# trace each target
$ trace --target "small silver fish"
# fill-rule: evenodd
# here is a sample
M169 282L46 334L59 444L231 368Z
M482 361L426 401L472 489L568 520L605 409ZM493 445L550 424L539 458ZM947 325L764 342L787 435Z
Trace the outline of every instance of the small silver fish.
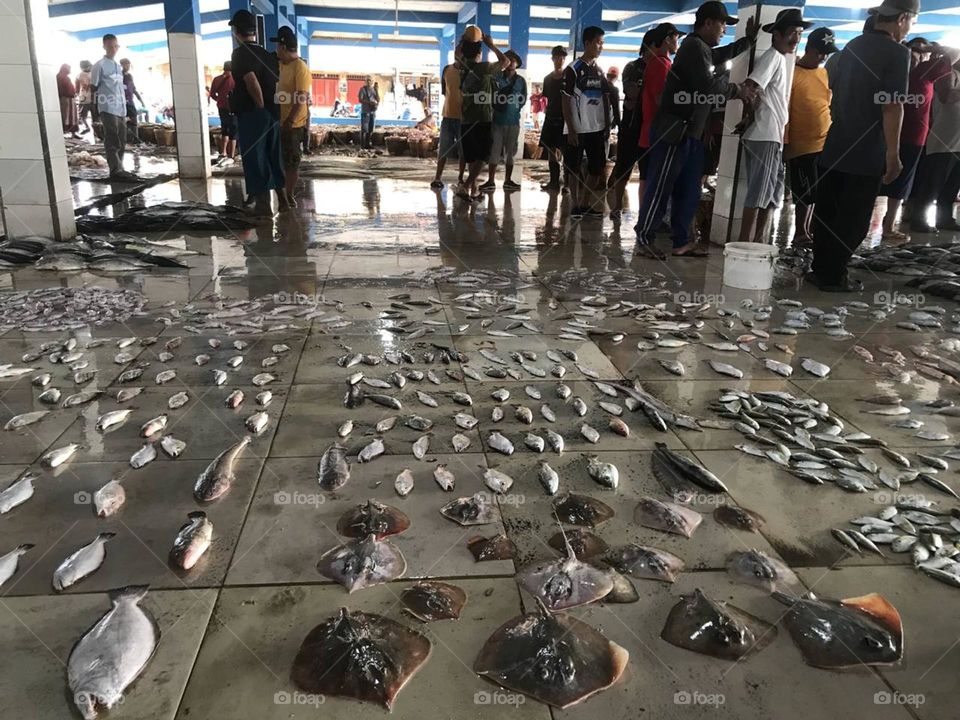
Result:
M157 452L154 443L147 442L138 450L132 455L129 461L130 466L135 469L139 469L157 458Z
M7 431L16 430L37 423L46 417L51 411L43 410L20 414L13 417L4 425L3 430Z
M267 413L263 411L258 411L248 417L245 421L245 425L246 429L253 433L258 435L265 429L269 422L269 417Z
M53 469L67 462L80 447L78 443L71 443L62 447L50 451L41 458L41 464L49 469Z
M487 468L484 473L483 479L487 487L496 494L506 494L514 484L513 478L498 470L491 468Z
M831 367L810 358L803 358L801 362L801 367L810 374L820 378L825 378L831 371Z
M168 417L166 414L162 414L149 420L141 426L140 435L145 438L149 437L159 432L161 432L166 428Z
M540 461L538 473L538 478L548 495L555 495L559 488L559 477L557 472L548 465L546 461Z
M414 456L419 460L423 460L429 449L430 441L430 435L423 435L412 444L412 451Z
M404 497L408 495L414 488L414 479L412 473L409 469L404 469L397 477L395 480L394 485L395 490L399 496Z
M487 442L490 447L500 453L506 455L512 455L514 451L514 446L510 440L498 432L492 432L488 437Z
M188 393L184 391L181 391L172 396L168 400L168 408L172 410L179 409L188 403L190 398Z
M435 468L433 474L435 480L440 487L445 491L452 491L455 486L455 478L452 472L449 471L446 464L438 464Z
M169 457L174 458L178 457L186 447L186 443L178 439L171 435L164 435L159 442L161 448Z
M589 442L595 444L599 442L600 435L597 430L588 424L584 423L580 425L580 434Z
M384 454L385 448L382 439L376 438L358 452L357 461L360 463L368 462Z
M93 494L93 503L97 517L103 518L111 516L122 506L125 501L125 492L123 486L115 480L111 480Z
M106 532L98 535L94 540L80 548L64 559L56 569L53 578L53 587L56 592L61 592L93 573L102 565L106 555L105 544L116 535L112 532Z

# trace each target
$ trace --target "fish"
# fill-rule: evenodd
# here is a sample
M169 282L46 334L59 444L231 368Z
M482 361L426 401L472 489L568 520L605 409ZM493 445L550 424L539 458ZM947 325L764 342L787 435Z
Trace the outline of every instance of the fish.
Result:
M596 527L614 516L614 510L601 501L590 496L573 494L569 493L556 498L553 503L554 513L560 522L571 525L591 527Z
M0 588L15 575L19 567L19 558L35 546L29 543L25 543L18 546L9 552L0 557Z
M153 442L146 442L130 457L129 463L132 468L139 469L157 458L157 450Z
M731 365L710 359L707 362L713 370L719 374L725 375L737 379L743 379L743 371Z
M728 489L718 477L699 463L671 450L663 443L656 442L653 460L655 474L658 469L658 462L662 474L669 472L678 477L711 492L728 493Z
M599 432L589 424L583 423L580 427L580 434L589 442L595 444L599 442Z
M410 520L406 514L394 507L380 503L374 500L356 505L341 515L337 523L337 532L345 537L356 538L362 538L372 534L378 541L391 535L402 533L410 527Z
M415 430L423 432L431 429L434 425L433 421L416 415L411 415L405 421L405 425Z
M788 364L777 361L771 358L765 358L764 361L765 368L775 373L784 377L791 377L794 369Z
M123 486L116 480L111 480L94 493L93 498L94 507L97 517L103 518L108 517L116 513L125 502L125 492Z
M514 484L513 478L498 470L491 468L486 468L483 475L484 482L491 491L498 494L506 494Z
M429 449L430 441L430 435L423 435L412 444L412 454L419 460L423 460Z
M672 360L658 359L658 363L667 371L674 375L682 377L685 373L685 369L682 363L676 360Z
M194 498L199 502L210 502L219 498L229 490L235 478L235 465L241 453L252 440L251 436L247 435L238 442L221 452L206 468L197 479L194 485Z
M446 464L437 464L434 469L433 476L438 485L445 491L453 491L455 484L455 477L452 472L448 469Z
M525 445L531 450L538 453L542 453L545 448L545 442L543 438L533 433L527 433L524 439Z
M538 478L545 491L549 495L555 495L559 488L559 474L545 461L540 461L538 468Z
M451 443L456 453L461 453L468 449L471 443L470 439L467 436L460 433L456 433L451 438Z
M751 532L757 532L765 522L764 518L758 514L752 511L741 507L723 504L716 507L713 513L714 519L722 525L739 530Z
M181 391L172 396L168 400L168 408L172 410L179 409L188 403L190 398L188 393L184 391Z
M65 408L70 407L75 407L92 401L97 399L103 394L103 390L85 390L78 393L73 394L64 399L62 406Z
M213 525L202 510L188 513L188 521L180 528L175 539L169 556L171 564L175 567L185 570L192 569L211 545L213 533Z
M680 601L671 609L660 637L673 645L698 653L726 660L737 660L762 650L774 640L777 634L776 627L730 604L713 600L697 588L690 594L682 595Z
M56 592L60 592L82 580L100 568L106 556L105 544L117 534L112 532L99 533L95 539L73 552L58 565L53 576L53 588Z
M3 430L7 431L16 430L36 423L44 419L51 412L46 410L37 411L20 414L13 417L4 425Z
M597 455L587 456L587 471L591 478L601 486L611 489L616 490L619 483L619 473L618 469L614 464L601 461Z
M478 493L473 496L458 498L446 504L440 509L440 513L445 517L463 526L481 525L496 522L497 517L496 506L490 501L485 493Z
M357 463L363 463L368 462L384 454L385 448L382 439L378 438L374 438L370 443L360 450L357 456Z
M105 413L98 418L96 424L96 429L101 432L105 432L111 429L119 426L126 422L133 411L132 409L125 409Z
M141 437L148 438L158 433L161 433L167 427L168 417L166 414L162 414L149 420L141 426L140 433Z
M504 533L486 538L479 536L473 536L467 540L467 547L473 556L476 562L504 560L512 560L516 555L516 546Z
M70 443L66 445L48 452L41 457L41 463L45 468L53 469L67 462L81 446L76 443Z
M634 513L634 520L642 526L677 534L689 538L700 524L703 518L701 514L689 508L667 501L658 500L650 497L643 497L639 501Z
M751 549L747 551L731 553L727 560L727 571L735 580L758 587L769 593L775 590L788 590L792 593L802 592L803 589L798 578L784 563L755 549Z
M38 396L38 401L51 405L56 405L60 400L62 396L62 391L54 387L46 390Z
M321 489L327 491L337 490L345 484L350 478L350 465L347 461L346 448L336 442L323 453L318 464L318 479Z
M561 553L566 553L568 545L578 559L583 560L596 557L605 553L609 550L608 545L598 536L589 531L579 528L565 530L561 529L548 540L548 545Z
M536 612L519 615L506 622L487 639L474 662L474 671L500 685L557 708L564 709L612 686L619 680L629 661L628 651L605 637L593 627L566 613L551 613L541 605Z
M659 548L634 544L629 544L612 551L606 556L611 565L621 572L637 578L654 580L670 583L674 583L685 565L682 559L675 555Z
M867 665L892 665L900 662L903 652L902 622L899 613L891 603L877 593L841 600L828 600L796 597L774 591L773 597L788 606L784 622L794 642L800 650L806 663L814 667L831 669Z
M831 367L810 358L803 358L801 362L801 367L810 374L820 378L825 378L831 371Z
M265 390L257 394L255 399L258 406L265 407L269 406L273 398L273 394L270 390Z
M254 386L261 387L270 383L277 379L273 374L269 373L259 373L253 377L251 381Z
M5 514L11 510L25 502L33 496L34 492L33 480L37 478L31 474L27 473L18 479L14 481L5 489L0 494L0 515Z
M491 432L487 439L488 446L492 449L504 455L512 455L514 451L514 447L512 442L504 436L498 432Z
M215 369L212 371L213 375L213 381L215 385L220 386L225 384L228 378L227 372L219 369Z
M164 435L159 442L161 448L169 457L174 458L178 457L186 447L186 443L178 439L171 435Z
M269 422L269 416L266 412L258 411L249 416L244 423L246 429L253 434L258 435L264 430Z
M71 650L67 663L67 679L71 697L83 718L90 720L97 717L99 708L110 709L123 701L124 692L141 675L159 644L161 632L152 614L140 606L148 591L148 586L129 586L109 592L111 607L78 641Z
M177 374L175 370L170 369L162 371L156 375L155 379L155 383L158 385L164 384L176 378Z
M466 603L467 595L463 589L451 584L438 581L421 581L403 591L400 598L405 610L414 617L424 622L432 622L440 620L459 619L462 609Z
M388 541L380 541L372 534L364 538L355 539L326 551L320 558L317 567L320 574L341 584L350 592L360 589L388 582L403 576L406 571L407 565L401 551Z
M377 704L391 711L400 691L426 662L431 652L431 643L426 637L402 624L381 615L348 610L345 606L334 616L312 629L304 639L293 662L290 678L301 691L322 697L344 697Z
M554 612L591 603L604 597L613 590L613 581L609 573L605 572L579 560L568 541L564 543L566 557L520 568L516 576L517 582L525 589L540 600L548 609Z

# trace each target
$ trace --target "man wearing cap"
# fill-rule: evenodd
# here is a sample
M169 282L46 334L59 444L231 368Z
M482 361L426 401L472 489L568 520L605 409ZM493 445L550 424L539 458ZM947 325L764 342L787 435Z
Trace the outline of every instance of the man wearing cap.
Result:
M795 53L804 31L813 25L803 19L801 9L789 8L779 12L774 23L763 25L762 30L772 34L772 46L756 59L754 68L745 82L753 86L759 98L755 106L747 107L744 120L738 127L742 130L743 156L746 178L746 190L739 238L740 242L762 242L770 210L780 206L784 188L783 141L788 118L789 91L786 55Z
M818 28L809 35L804 53L795 64L789 108L789 120L785 135L784 155L787 161L796 220L793 245L812 243L811 224L818 179L818 161L831 123L830 106L832 97L827 70L822 66L828 56L837 52L834 33L828 28Z
M246 191L256 203L255 212L259 215L272 215L271 189L280 195L284 186L284 177L281 160L279 110L276 99L279 70L277 55L268 52L256 42L256 19L248 10L238 10L229 22L238 45L233 51L231 61L236 86L231 95L231 110L237 115L239 148L241 152Z
M310 116L309 109L312 81L310 71L306 63L298 54L298 44L295 32L288 26L281 26L275 39L280 67L278 87L278 99L280 106L280 134L282 163L285 176L284 188L280 196L282 207L296 207L294 192L298 181L303 140L308 130Z
M869 11L875 16L874 29L851 40L840 54L833 83L832 123L820 158L820 177L813 223L814 251L812 271L807 277L813 285L827 292L851 292L863 287L847 277L847 263L867 235L873 211L882 183L895 181L902 169L899 153L900 135L909 80L910 50L900 43L909 34L920 8L918 0L885 0L882 5Z
M886 211L882 224L884 240L904 241L909 237L895 228L898 212L904 199L910 196L915 177L929 132L935 82L951 74L953 65L960 59L960 51L935 44L921 37L910 39L907 45L911 52L911 66L908 97L904 107L904 116L900 139L900 157L903 169L900 175L893 183L887 184L881 189L880 195L888 198ZM923 213L910 226L916 225L918 231L931 231Z
M527 88L525 80L516 72L522 65L522 59L514 50L508 50L504 54L509 61L506 67L494 76L492 85L493 89L493 110L491 147L487 182L480 187L480 191L487 192L495 190L495 177L498 164L502 158L505 165L505 180L503 186L505 191L519 190L521 185L514 181L512 174L519 141L521 110L527 100Z
M232 159L235 155L236 145L236 118L230 110L230 96L235 86L235 82L232 73L232 64L229 60L224 62L222 74L215 77L211 83L208 94L210 99L216 103L220 120L220 148L221 162L228 158Z
M547 101L546 109L539 144L547 153L549 172L549 181L541 186L541 190L553 192L561 190L560 177L560 164L563 148L563 130L564 126L563 113L562 86L563 70L568 52L563 46L559 45L552 48L551 57L554 69L543 80L543 93Z
M663 218L668 200L672 200L671 229L674 256L706 256L690 238L690 231L701 197L703 172L706 160L706 147L703 139L710 115L719 98L753 100L755 94L752 85L731 83L723 73L726 62L750 48L754 43L759 29L752 17L747 22L745 37L721 48L717 48L728 27L739 22L738 18L730 16L722 2L712 0L698 7L693 33L685 38L678 51L665 85L660 105L651 130L652 150L650 154L646 189L636 228L638 256L661 260L666 256L654 246L656 230Z
M361 120L360 143L363 148L368 148L372 147L372 136L375 126L375 119L380 100L378 91L375 89L372 76L367 76L365 84L358 92L358 101L361 106Z

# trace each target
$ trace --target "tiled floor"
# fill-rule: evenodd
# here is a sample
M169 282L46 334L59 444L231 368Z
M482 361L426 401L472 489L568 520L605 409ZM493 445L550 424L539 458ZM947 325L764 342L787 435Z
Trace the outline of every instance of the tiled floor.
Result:
M79 273L0 272L0 290L89 285L137 290L149 297L147 316L74 332L81 347L95 337L107 342L85 353L103 396L79 408L57 409L35 426L0 433L0 480L5 485L28 468L37 474L34 497L0 517L0 553L31 542L18 573L0 588L0 638L9 662L0 682L6 717L76 718L65 683L69 649L109 606L106 590L135 583L152 586L145 602L163 633L156 656L110 718L297 718L387 713L379 707L298 693L289 676L303 636L343 607L382 614L428 635L432 656L400 694L392 715L399 718L789 718L851 717L955 719L955 676L960 657L960 616L952 609L957 591L915 572L906 555L851 556L830 536L830 529L877 510L892 492L854 494L804 483L773 463L734 450L743 437L731 429L654 431L641 414L623 410L631 435L622 438L606 429L613 409L594 381L628 384L634 380L679 412L705 419L724 388L809 394L828 404L849 431L863 430L907 455L945 450L957 441L924 441L857 399L881 391L897 391L928 431L959 432L960 419L932 413L926 402L958 397L953 385L919 376L897 383L881 366L880 345L901 350L941 339L934 333L910 333L851 308L844 340L828 336L819 324L797 335L772 335L767 352L722 352L694 342L676 349L637 350L651 323L620 302L655 305L707 299L749 317L740 301L750 295L721 286L722 257L655 264L632 257L630 210L619 229L599 220L569 221L564 206L529 184L509 199L499 192L474 209L406 180L310 180L299 212L231 237L173 231L160 238L197 251L188 270L109 276ZM494 629L535 604L513 579L517 567L557 557L546 541L558 531L551 504L536 476L541 459L559 472L561 491L595 496L611 506L616 516L593 530L610 545L654 544L683 558L686 568L675 585L635 579L639 600L630 604L598 603L572 612L631 653L626 672L615 686L563 712L497 687L472 672L478 651ZM900 666L829 671L808 667L780 621L785 608L757 588L734 583L724 569L730 553L753 547L788 562L815 594L832 599L880 592L896 605L904 619L906 652ZM728 485L730 500L765 517L759 535L731 530L712 519L718 496L698 495L692 504L705 518L691 539L642 528L632 514L640 497L667 494L650 467L657 442L694 456ZM344 511L371 498L406 512L412 527L391 539L407 559L404 578L350 594L317 571L320 554L342 542L335 528ZM757 655L732 664L679 649L659 637L671 606L696 587L778 626L775 640ZM174 571L167 560L172 540L196 504L192 484L211 460L246 433L243 421L256 410L254 375L273 373L268 425L243 453L230 492L204 508L214 526L214 543L193 571ZM186 326L237 302L256 299L268 310L291 303L317 306L325 315L241 336L248 346L238 352L226 330L191 333ZM424 625L401 611L399 595L414 580L428 576L456 583L469 597L461 619ZM485 490L482 472L491 466L515 478L491 525L462 528L438 512L449 500ZM52 571L70 552L103 531L115 532L100 570L60 595L51 590ZM168 431L188 444L182 455L132 469L127 460L144 442L140 425L165 412ZM348 418L351 479L336 492L322 493L317 485L317 462ZM704 342L779 327L784 311L775 306L771 319L748 328L712 308L701 313ZM27 376L0 384L0 421L42 407ZM468 537L506 532L517 545L517 560L476 563L466 547ZM11 330L0 337L0 363L19 363L22 354L64 334ZM112 478L124 483L127 503L111 518L97 519L89 496ZM347 377L358 371L365 391L395 396L404 407L344 406ZM785 277L773 292L828 311L839 303ZM594 454L620 468L618 490L601 489L587 474L587 457ZM362 465L354 456L376 436L375 424L393 415L399 420L383 437L386 454ZM565 437L565 453L536 455L523 440L550 428ZM51 472L38 463L47 449L80 444L71 462ZM134 409L128 423L104 435L94 427L100 414L122 407ZM205 199L236 202L241 196L236 179L210 182ZM136 357L117 365L116 339L134 336L162 341L128 349ZM413 370L436 375L387 390L369 386ZM36 361L66 393L77 392L64 367ZM863 300L898 287L890 277L868 277ZM798 367L804 356L833 366L826 380L811 376ZM176 182L151 188L147 202L181 198ZM432 478L439 463L455 474L456 488L446 494ZM408 497L396 496L393 479L410 468L416 487ZM494 430L511 439L517 451L508 458L489 447ZM767 356L795 366L789 380L763 368ZM741 381L717 374L707 361L730 363L744 372ZM424 460L413 457L410 444L426 433L432 439ZM143 377L126 386L116 382L121 371L143 365ZM577 321L591 325L589 339L562 338ZM679 360L687 370L681 379L667 373L657 360ZM344 368L337 360L357 353L382 359ZM434 421L425 433L404 425L412 413ZM146 389L121 407L114 397L129 385ZM225 408L224 399L237 388L247 397L238 409ZM163 342L179 335L184 342L162 363ZM455 427L457 412L477 418L473 430ZM171 411L166 399L183 390L189 403ZM154 376L166 368L177 371L172 381L157 386ZM595 445L580 434L584 422L600 431ZM471 442L458 454L450 441L458 431ZM383 358L403 350L415 360L394 364ZM534 413L529 426L514 415L521 404ZM869 364L852 349L859 344L878 357ZM583 419L572 410L574 396L589 406ZM227 369L227 382L216 386L212 370ZM473 406L456 403L454 393L469 393ZM500 387L511 393L502 403L489 395ZM575 352L558 364L547 352ZM437 408L423 404L417 390L436 399ZM551 423L540 412L544 403L557 415ZM464 354L444 363L442 348ZM239 354L244 362L232 370L226 360ZM383 314L398 302L403 318ZM560 384L570 387L569 400L556 395ZM949 498L926 487L945 508ZM492 377L505 366L517 376Z

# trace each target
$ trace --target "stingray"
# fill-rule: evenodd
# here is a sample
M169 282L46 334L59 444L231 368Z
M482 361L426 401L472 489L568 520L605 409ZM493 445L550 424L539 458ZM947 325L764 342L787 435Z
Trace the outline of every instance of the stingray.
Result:
M594 527L608 520L614 516L614 510L601 501L589 496L572 494L566 494L556 499L553 504L554 512L561 522L572 525Z
M793 593L804 591L799 580L790 568L780 561L754 549L744 552L734 552L727 559L727 569L731 576L737 581L756 586L768 592L788 590Z
M701 514L689 508L672 502L659 500L648 497L642 497L639 502L634 513L634 520L641 525L650 528L681 535L690 538L703 519Z
M484 493L478 493L473 496L458 498L446 504L440 509L440 513L445 517L463 526L481 525L496 522L496 508Z
M764 518L758 514L745 508L724 504L717 507L713 512L713 516L716 521L722 525L735 529L745 531L756 532L765 522Z
M776 627L730 604L715 601L706 596L699 588L691 594L682 596L680 601L672 608L660 637L676 646L706 655L736 661L750 653L760 651L776 637Z
M774 597L789 606L784 621L795 643L800 649L808 665L821 668L841 668L860 665L887 665L899 663L903 653L903 635L901 618L896 608L880 595L875 593L864 596L836 601L794 597L775 591Z
M639 595L634 584L630 578L602 560L594 558L588 562L591 566L600 571L607 573L613 583L613 587L609 593L601 599L605 603L625 604L639 601Z
M541 605L537 612L520 615L506 622L487 639L474 664L475 672L492 680L500 685L561 709L569 707L613 685L621 676L630 657L627 650L605 638L599 631L572 616L562 613L553 615Z
M322 555L317 566L318 571L323 575L338 582L351 592L355 590L391 581L402 576L406 570L406 562L399 549L389 542L377 540L371 533L366 538L353 540L333 548Z
M582 560L603 554L609 549L607 544L603 539L587 530L580 528L565 530L560 530L548 540L549 546L560 552L566 552L565 537L577 558Z
M473 536L467 540L467 546L477 562L513 559L516 555L516 546L505 534L499 534L487 538L480 536Z
M609 573L591 566L577 559L569 542L565 541L566 557L522 568L517 574L517 581L523 587L538 598L552 611L562 610L594 602L605 596L614 589L614 583Z
M675 555L659 548L634 544L629 544L622 547L616 548L607 555L608 561L621 572L640 579L649 579L672 583L676 581L678 575L684 568L684 561Z
M352 538L362 538L372 534L379 540L388 536L401 533L410 527L410 521L408 516L398 509L394 507L382 504L374 500L369 500L364 504L359 504L344 513L339 519L337 525L337 530L341 535Z
M339 615L330 618L310 631L301 645L291 671L291 679L304 692L329 696L340 696L379 704L391 711L398 693L426 661L431 651L431 643L426 637L386 617L341 608Z
M454 585L437 581L422 581L413 586L406 589L401 596L401 601L408 612L419 620L426 622L449 619L458 619L467 597L464 590Z

